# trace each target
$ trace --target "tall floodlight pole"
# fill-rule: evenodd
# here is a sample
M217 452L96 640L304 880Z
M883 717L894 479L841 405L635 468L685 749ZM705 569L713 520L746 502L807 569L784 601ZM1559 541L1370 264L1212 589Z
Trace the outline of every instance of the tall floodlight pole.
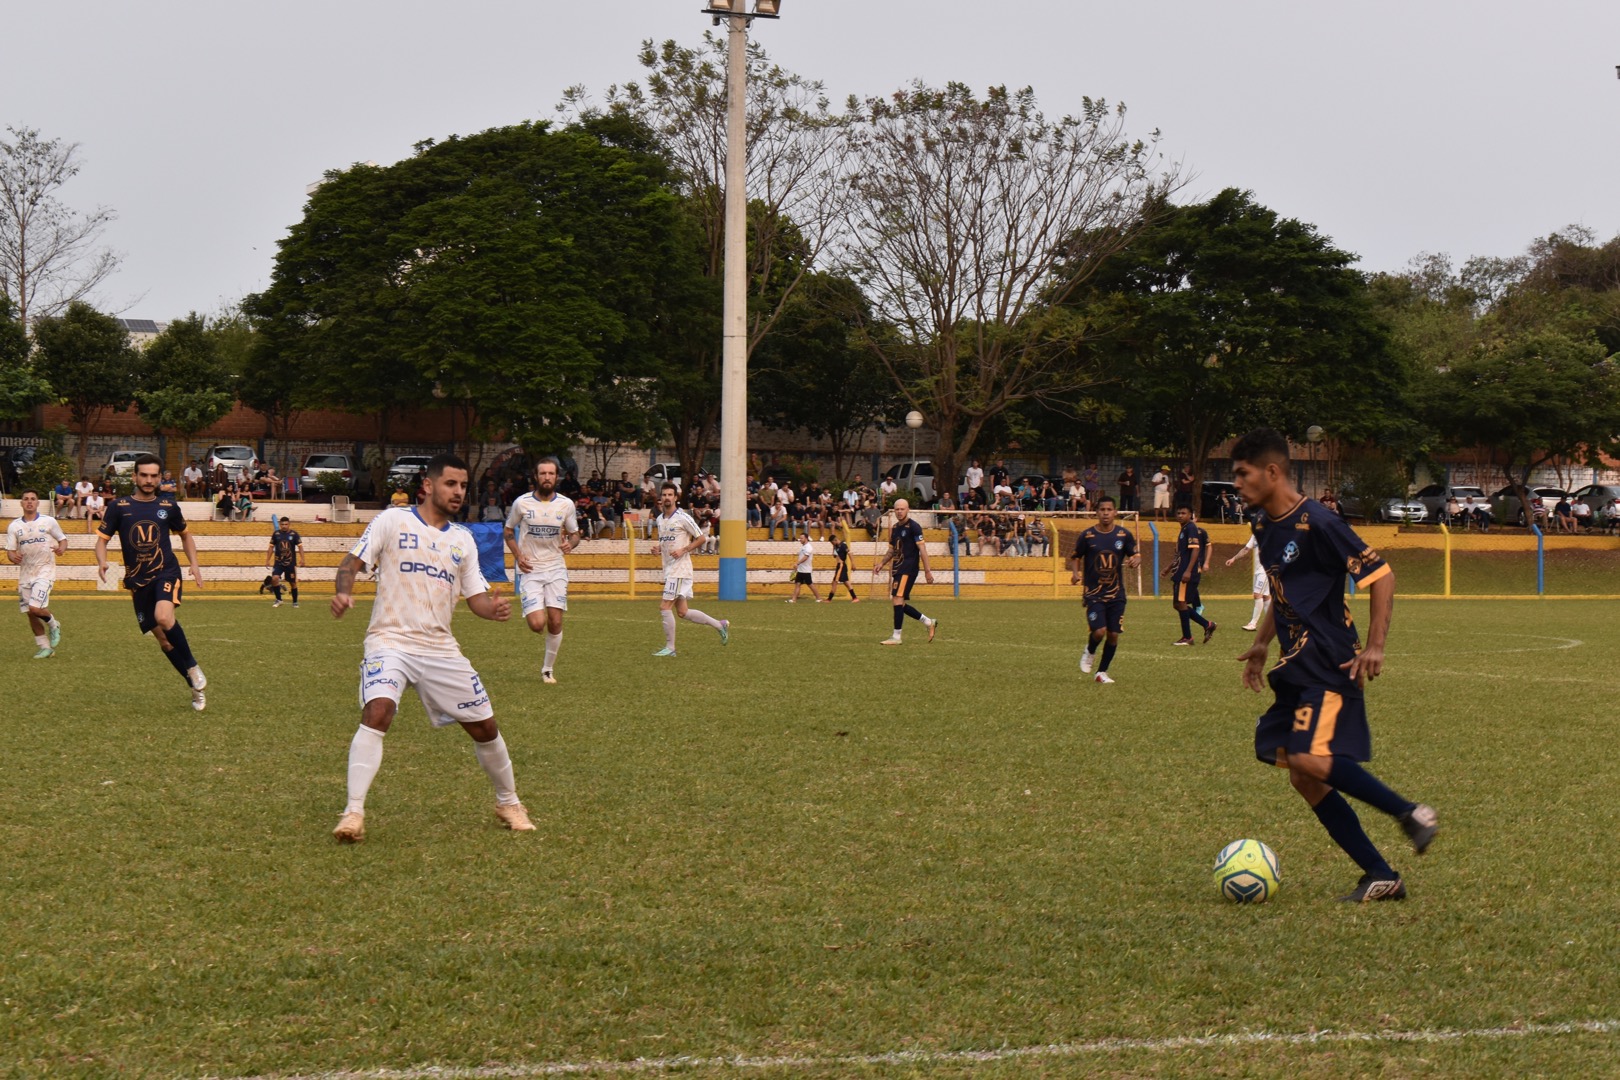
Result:
M722 389L720 447L720 475L722 479L719 546L719 598L726 601L747 599L746 477L747 467L747 415L746 408L748 343L746 273L746 59L748 26L753 17L776 18L779 0L755 0L753 12L745 12L746 0L713 0L703 13L727 20L727 146L725 185Z

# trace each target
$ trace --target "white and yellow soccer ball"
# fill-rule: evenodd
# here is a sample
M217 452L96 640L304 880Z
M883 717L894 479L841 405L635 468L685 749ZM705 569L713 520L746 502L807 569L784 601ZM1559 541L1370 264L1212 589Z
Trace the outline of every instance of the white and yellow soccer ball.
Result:
M1276 854L1264 843L1251 839L1242 839L1229 844L1220 851L1215 862L1213 873L1214 881L1223 897L1237 903L1263 903L1273 896L1280 887L1280 866Z

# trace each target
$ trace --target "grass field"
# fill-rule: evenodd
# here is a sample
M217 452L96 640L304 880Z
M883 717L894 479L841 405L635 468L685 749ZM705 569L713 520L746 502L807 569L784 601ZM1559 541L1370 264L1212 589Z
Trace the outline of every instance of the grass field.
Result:
M659 662L656 603L576 602L553 688L537 682L538 635L458 615L457 632L492 693L538 833L517 836L496 827L488 785L460 731L431 731L412 697L389 735L361 846L335 845L366 605L339 624L309 595L301 609L227 600L187 602L182 618L211 683L203 715L121 601L62 599L65 639L57 657L37 663L21 616L0 639L14 698L0 726L0 1074L22 1076L286 1076L396 1068L408 1075L543 1075L545 1065L696 1057L684 1074L763 1076L1594 1076L1620 1072L1620 805L1613 742L1617 632L1610 602L1411 602L1397 607L1388 674L1370 694L1378 774L1440 810L1445 831L1424 860L1414 860L1393 823L1364 809L1370 832L1409 878L1409 901L1355 908L1331 902L1356 876L1279 773L1252 760L1250 726L1263 700L1236 688L1244 601L1210 606L1226 627L1209 647L1179 649L1168 603L1132 602L1112 688L1084 682L1075 667L1081 610L1075 603L930 602L943 633L931 646L911 623L903 648L883 649L887 605L698 604L734 622L732 645L683 622L679 658ZM1249 835L1281 855L1284 887L1273 903L1246 909L1219 900L1206 869L1223 843Z

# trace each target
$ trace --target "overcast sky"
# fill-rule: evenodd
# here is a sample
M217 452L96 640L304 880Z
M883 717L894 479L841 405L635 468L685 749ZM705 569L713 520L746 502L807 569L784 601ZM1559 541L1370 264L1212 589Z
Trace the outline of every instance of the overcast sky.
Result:
M1511 256L1536 237L1578 222L1607 240L1620 231L1620 0L1360 0L1356 3L1016 0L783 0L781 21L756 21L754 33L779 64L825 83L833 97L887 93L911 79L1032 86L1049 115L1077 111L1083 95L1127 103L1133 134L1161 131L1165 150L1194 173L1193 196L1240 186L1277 211L1312 223L1372 270L1399 269L1420 251ZM80 144L84 170L62 193L70 205L114 208L109 244L124 255L123 268L96 299L127 316L169 320L194 309L207 313L268 283L276 243L300 216L307 186L329 168L402 159L416 141L547 116L570 84L595 89L637 77L636 51L643 38L697 44L708 25L701 0L465 0L432 4L403 0L142 0L21 1L4 6L0 122Z

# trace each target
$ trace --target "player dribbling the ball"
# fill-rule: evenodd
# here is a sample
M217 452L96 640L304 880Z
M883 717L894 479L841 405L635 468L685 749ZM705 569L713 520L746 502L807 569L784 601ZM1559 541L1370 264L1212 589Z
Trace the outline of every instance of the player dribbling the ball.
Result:
M1288 440L1272 429L1258 429L1241 438L1232 450L1233 476L1238 493L1257 514L1253 528L1271 588L1272 617L1262 623L1252 647L1240 655L1243 684L1258 693L1268 681L1276 701L1256 722L1255 751L1260 761L1288 768L1291 782L1335 842L1363 871L1357 886L1340 900L1358 902L1405 899L1407 886L1367 836L1345 793L1396 818L1421 856L1438 832L1435 810L1396 794L1361 765L1372 756L1364 702L1364 685L1381 674L1395 591L1393 570L1331 510L1298 492L1290 476ZM1343 593L1346 573L1371 594L1368 639L1361 645ZM1273 636L1279 641L1280 657L1268 674L1264 670Z

